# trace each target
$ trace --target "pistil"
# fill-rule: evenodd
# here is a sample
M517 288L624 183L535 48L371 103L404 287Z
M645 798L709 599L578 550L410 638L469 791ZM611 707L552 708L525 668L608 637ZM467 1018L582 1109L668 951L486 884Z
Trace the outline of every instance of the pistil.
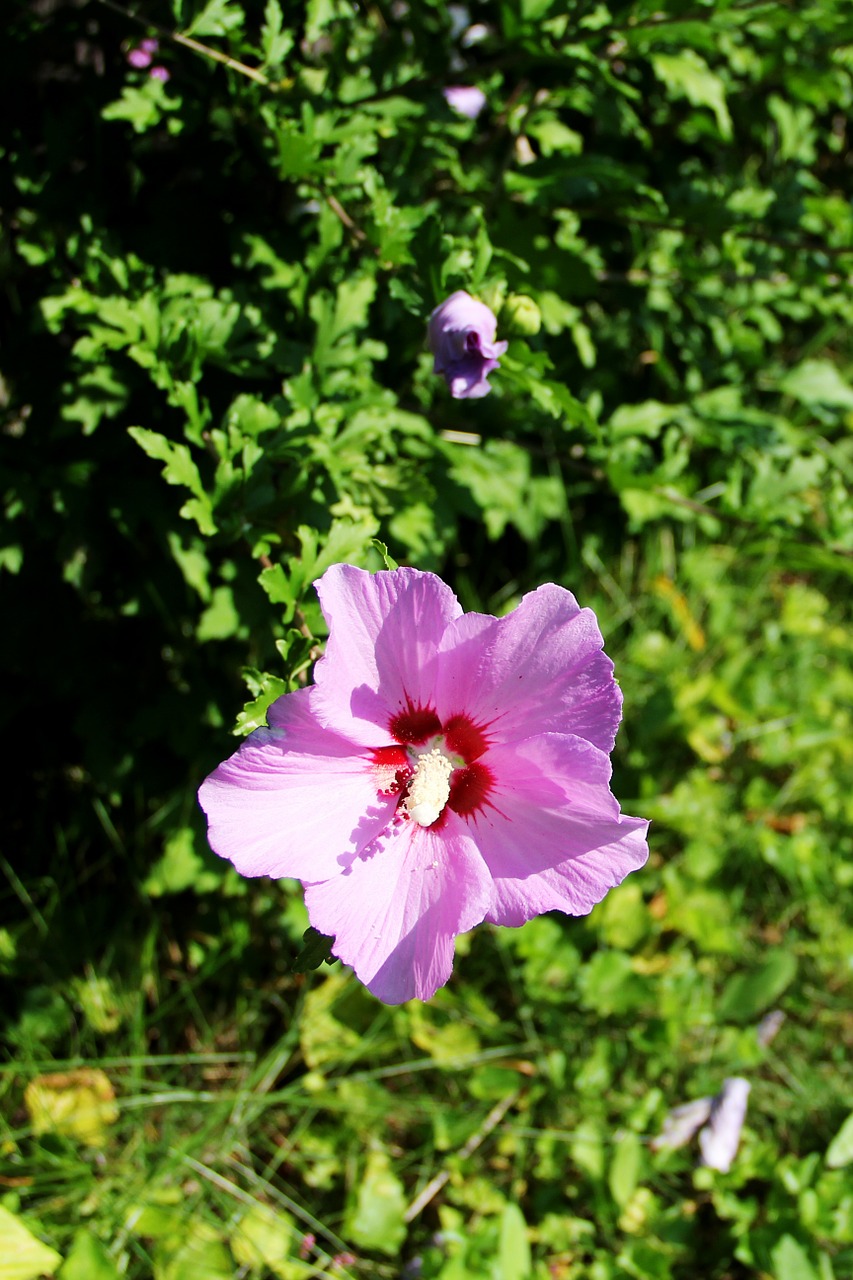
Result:
M450 795L450 778L455 766L453 762L437 745L416 757L414 771L407 794L401 806L412 820L425 827L432 825L442 813Z

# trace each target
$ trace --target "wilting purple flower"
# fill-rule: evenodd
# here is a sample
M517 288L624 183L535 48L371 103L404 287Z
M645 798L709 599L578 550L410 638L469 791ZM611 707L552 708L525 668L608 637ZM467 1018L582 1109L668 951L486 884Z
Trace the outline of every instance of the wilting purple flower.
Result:
M745 1117L747 1101L751 1086L747 1080L741 1077L732 1077L725 1080L722 1089L713 1101L709 1122L699 1133L699 1142L703 1164L721 1172L728 1172L736 1154Z
M448 86L443 91L443 95L449 106L470 119L476 119L485 107L487 99L484 93L477 86Z
M248 876L298 877L304 883L309 920L318 931L335 938L332 950L386 1003L429 998L451 975L455 936L483 921L515 926L554 908L571 915L584 915L647 856L647 821L622 815L609 787L610 755L621 714L621 698L594 614L564 589L550 583L525 596L513 612L502 618L463 612L449 587L434 575L407 568L373 574L336 564L316 584L331 634L313 686L279 697L268 712L269 728L257 730L199 789L213 848Z
M715 1096L701 1098L674 1108L665 1117L661 1133L650 1144L652 1150L677 1149L687 1144L699 1129L699 1142L703 1164L722 1172L729 1170L736 1154L745 1116L750 1083L742 1077L725 1078L721 1091Z
M472 47L488 38L490 35L494 34L495 28L487 24L481 23L475 23L469 27L462 35L460 41L463 48L468 48Z
M434 372L444 375L453 398L479 398L488 394L491 389L487 380L488 374L499 366L498 357L504 354L508 345L506 341L495 342L497 322L492 310L460 289L451 295L430 315L428 333L429 344L434 357Z
M756 1028L756 1036L758 1043L761 1047L767 1047L777 1035L785 1021L786 1015L780 1010L773 1010L763 1017Z
M703 1097L672 1109L665 1117L661 1133L650 1142L651 1150L670 1149L677 1149L688 1144L700 1127L710 1118L714 1097Z
M142 69L148 68L159 48L159 41L154 38L145 38L138 45L127 53L127 62L135 68Z

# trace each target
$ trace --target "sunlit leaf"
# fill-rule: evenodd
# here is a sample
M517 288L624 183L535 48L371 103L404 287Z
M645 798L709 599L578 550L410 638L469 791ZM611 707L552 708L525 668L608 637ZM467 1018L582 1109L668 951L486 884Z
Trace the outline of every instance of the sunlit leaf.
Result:
M119 1280L120 1273L110 1255L99 1239L88 1228L81 1228L75 1235L71 1249L59 1272L59 1280ZM0 1263L0 1276L2 1276L2 1263Z
M53 1274L62 1259L57 1251L41 1242L28 1228L23 1221L0 1205L0 1280L34 1280L40 1276Z
M683 94L693 105L709 107L715 116L720 135L728 141L732 136L732 123L727 104L724 84L719 75L712 71L705 60L693 49L685 49L676 54L653 54L652 61L655 72L674 94Z
M829 1168L841 1168L853 1162L853 1112L846 1119L830 1143L827 1149L825 1159Z

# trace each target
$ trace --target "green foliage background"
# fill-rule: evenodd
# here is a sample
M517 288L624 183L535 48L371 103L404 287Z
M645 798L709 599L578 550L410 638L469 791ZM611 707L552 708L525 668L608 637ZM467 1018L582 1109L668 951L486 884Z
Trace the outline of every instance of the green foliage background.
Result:
M841 1280L853 1272L851 1077L853 658L849 603L853 570L852 13L845 0L591 3L513 0L442 4L153 0L131 13L97 0L32 0L13 9L1 47L3 344L0 353L4 782L0 955L6 1000L0 1232L23 1280L58 1269L61 1280L238 1275L600 1280L712 1277ZM302 976L290 970L307 923L297 885L242 882L208 851L194 793L200 780L263 716L270 699L304 681L325 634L311 582L336 560L381 568L380 541L397 560L442 573L466 607L501 613L543 580L560 582L597 610L626 698L613 785L626 810L653 817L651 861L584 921L542 918L517 931L484 928L460 941L454 981L429 1004L384 1009L338 966ZM485 401L452 402L423 345L428 312L456 287L488 301L511 345ZM733 1073L753 1083L743 1147L729 1175L695 1168L695 1152L653 1152L649 1144L669 1106L715 1091ZM120 1108L94 1148L67 1131L40 1132L22 1098L34 1077L85 1065L106 1071ZM449 109L441 90L449 84L479 85L488 103L475 122ZM167 83L127 64L128 50L155 34ZM779 1005L788 1019L772 1045L759 1045L754 1022ZM517 294L534 301L542 326L520 324Z

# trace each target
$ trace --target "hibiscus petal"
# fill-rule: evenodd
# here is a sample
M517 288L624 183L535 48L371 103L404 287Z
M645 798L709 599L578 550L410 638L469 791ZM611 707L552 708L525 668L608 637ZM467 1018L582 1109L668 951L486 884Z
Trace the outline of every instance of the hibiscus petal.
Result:
M491 748L482 759L495 781L484 806L468 818L471 832L495 881L495 904L486 918L495 923L517 926L545 911L557 909L571 915L584 915L630 872L647 861L647 821L623 815L609 790L610 764L606 754L580 738L549 733L520 743Z
M621 693L613 675L613 664L602 651L603 640L593 611L580 608L571 592L549 583L525 596L513 612L499 619L472 613L451 622L442 643L436 694L438 714L444 720L462 711L479 723L493 725L497 740L508 741L538 732L553 731L581 735L606 752L612 748L621 715Z
M434 372L444 376L454 398L481 398L491 390L487 380L488 374L498 367L498 357L504 354L508 346L507 341L495 341L497 322L493 312L487 306L461 290L454 293L431 313L428 329L428 341L434 356Z
M353 968L361 981L383 1002L396 1005L412 998L428 999L450 978L455 936L482 921L491 903L491 882L485 865L461 820L450 814L439 832L405 821L396 823L367 853L355 859L346 874L306 887L306 904L311 922L319 931L336 937L332 952Z
M386 745L390 718L411 704L428 706L434 695L434 657L448 624L462 613L453 591L434 575L407 568L373 574L343 564L331 567L315 585L331 631L324 658L316 665L315 678L318 695L315 707L323 723L368 746Z
M447 373L448 385L453 398L481 398L490 393L491 388L487 380L488 374L500 366L496 359L486 358L478 351L464 356L458 361L448 366Z
M334 875L387 826L396 809L398 796L378 794L384 778L363 748L319 725L312 711L313 688L282 696L269 710L270 729L260 729L250 736L236 753L216 768L200 787L199 800L209 819L209 841L216 852L232 861L239 872L247 876L265 875L314 880Z

